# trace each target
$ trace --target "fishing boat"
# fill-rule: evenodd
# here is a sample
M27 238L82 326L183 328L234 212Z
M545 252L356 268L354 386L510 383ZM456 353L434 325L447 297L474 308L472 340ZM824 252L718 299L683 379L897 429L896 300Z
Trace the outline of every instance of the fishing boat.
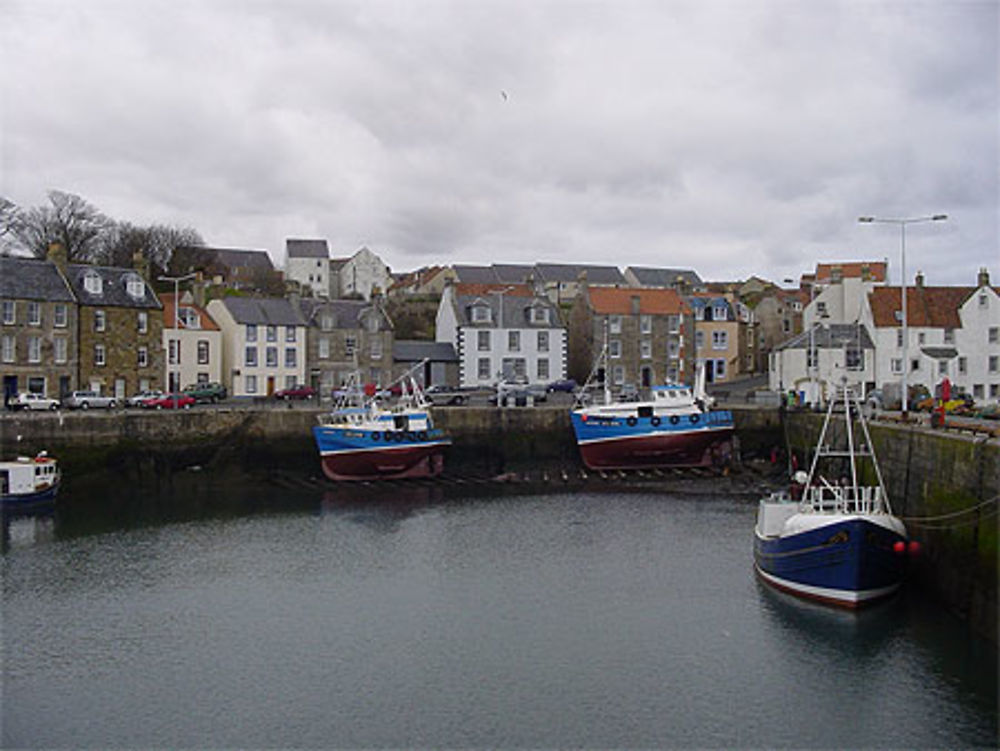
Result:
M699 369L694 388L679 384L656 385L650 389L650 399L613 399L607 381L603 380L603 398L598 403L588 404L579 399L571 413L571 420L583 463L594 470L616 470L667 467L707 466L725 461L731 456L734 425L731 411L713 409L713 399L705 392L704 371ZM588 395L592 375L580 395Z
M31 508L53 503L57 494L60 482L60 474L56 460L43 451L34 457L21 456L11 461L0 461L0 506L6 511Z
M915 552L918 544L909 542L905 524L892 512L861 404L855 393L845 383L829 404L809 470L796 472L791 489L772 494L760 501L755 527L754 556L756 573L768 584L792 594L846 608L857 608L893 594L901 586L906 566L906 554Z
M452 441L442 430L434 427L428 403L419 384L410 374L399 379L400 395L396 404L386 405L377 391L365 392L358 383L350 383L338 399L330 413L320 418L320 424L313 427L313 433L320 456L323 472L330 480L339 481L435 477L443 471L445 451Z

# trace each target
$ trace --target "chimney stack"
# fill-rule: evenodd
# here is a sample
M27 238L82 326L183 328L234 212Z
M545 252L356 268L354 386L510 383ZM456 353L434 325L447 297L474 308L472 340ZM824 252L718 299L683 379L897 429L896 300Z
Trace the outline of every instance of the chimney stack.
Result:
M922 271L918 271L915 278L915 285L918 289L922 289L924 286L924 275Z
M65 246L59 242L53 242L48 245L46 256L47 260L55 264L64 277L67 273L68 259Z
M132 258L133 262L133 267L146 282L150 281L150 266L149 262L145 257L141 249L138 249L134 251Z
M977 279L977 287L980 288L990 285L990 276L987 267L981 267L978 274Z

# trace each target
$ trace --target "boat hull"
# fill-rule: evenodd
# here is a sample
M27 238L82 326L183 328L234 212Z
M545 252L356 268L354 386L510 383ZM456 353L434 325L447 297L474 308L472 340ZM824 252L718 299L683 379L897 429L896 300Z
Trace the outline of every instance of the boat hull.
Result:
M435 477L443 471L445 451L451 442L440 430L409 432L378 431L336 427L316 426L313 430L324 474L333 481L347 481Z
M0 507L5 511L12 511L30 509L53 504L57 495L59 484L55 483L46 488L27 493L10 493L0 496Z
M793 534L770 537L755 533L754 553L755 567L759 576L770 585L798 596L845 608L858 608L893 594L901 585L906 569L906 556L896 551L897 543L905 544L906 538L893 529L863 516L852 516L835 519L811 529Z
M701 418L694 424L686 416L674 424L667 418L659 418L656 425L651 418L613 419L595 418L579 412L572 413L571 417L582 460L587 467L593 470L618 470L663 467L691 467L708 466L722 462L730 456L733 425L731 412L717 411L695 416Z

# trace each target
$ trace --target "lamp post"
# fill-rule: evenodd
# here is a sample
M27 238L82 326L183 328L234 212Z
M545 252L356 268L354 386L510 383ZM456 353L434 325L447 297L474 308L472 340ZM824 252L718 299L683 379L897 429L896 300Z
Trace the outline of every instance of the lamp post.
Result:
M174 340L176 348L176 352L178 379L177 389L169 389L174 395L174 409L177 410L177 396L176 392L180 387L180 343L178 331L179 331L179 283L196 277L198 272L193 272L185 275L176 277L162 276L158 276L158 281L172 282L174 286ZM171 370L169 360L169 346L168 349L168 382Z
M513 286L508 286L499 290L491 290L489 294L494 294L498 295L499 306L497 332L499 337L504 326L503 315L503 295L516 288ZM500 373L503 378L507 377L503 372L503 353L502 342L497 342L497 351L500 352L501 360L501 364Z
M895 224L900 227L901 237L901 305L902 331L902 417L905 422L908 418L908 374L910 366L908 355L908 338L907 293L906 258L905 254L906 244L906 225L911 224L929 222L944 221L949 218L945 213L936 215L908 218L886 218L870 216L862 216L857 220L861 223L878 223Z

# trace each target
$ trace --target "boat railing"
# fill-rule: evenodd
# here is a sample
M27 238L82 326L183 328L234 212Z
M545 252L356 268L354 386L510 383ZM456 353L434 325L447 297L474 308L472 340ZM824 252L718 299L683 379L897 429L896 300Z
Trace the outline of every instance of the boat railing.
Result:
M806 488L800 504L800 510L805 513L875 514L888 513L880 486L870 486L832 485L825 483L822 485Z

